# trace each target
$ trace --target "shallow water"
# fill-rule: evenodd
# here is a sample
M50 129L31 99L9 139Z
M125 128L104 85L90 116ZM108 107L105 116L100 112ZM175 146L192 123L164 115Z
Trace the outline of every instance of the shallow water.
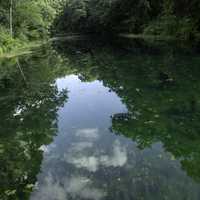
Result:
M7 70L1 85L0 110L0 195L1 199L60 200L72 199L89 200L123 200L187 199L196 200L200 199L200 131L199 118L200 91L199 68L200 60L198 55L175 51L171 46L165 46L164 50L148 48L148 52L143 46L132 51L123 48L98 45L94 48L79 41L74 43L56 44L53 51L51 45L38 50L35 54L18 58L26 77L25 83L17 68L14 68L16 60L1 60L1 66Z

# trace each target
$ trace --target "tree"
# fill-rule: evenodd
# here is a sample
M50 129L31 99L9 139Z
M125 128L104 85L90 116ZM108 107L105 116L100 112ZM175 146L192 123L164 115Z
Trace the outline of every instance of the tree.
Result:
M43 156L42 146L43 147L53 141L53 137L57 134L57 111L67 99L67 90L59 91L55 84L55 79L60 73L60 66L63 62L61 58L54 54L48 46L48 54L44 58L46 50L43 51L42 58L34 55L27 56L26 59L19 59L20 62L26 76L27 84L24 84L23 78L16 67L16 63L18 59L1 59L0 62L5 68L0 68L0 91L1 95L0 102L0 107L1 113L0 118L1 122L0 127L0 199L5 200L28 200L31 192L37 179L35 178L39 172Z
M13 36L13 0L10 0L10 34L12 38Z
M182 56L178 53L184 50L171 46L156 46L152 47L152 44L145 43L137 41L130 47L134 54L122 50L124 46L117 50L110 47L102 47L102 44L96 46L89 40L88 42L82 41L75 42L75 44L70 43L66 43L62 52L62 45L58 48L61 53L67 54L70 62L71 70L80 77L81 81L90 81L96 79L102 81L105 86L118 95L126 106L130 117L126 118L113 118L111 130L116 134L120 134L133 140L137 144L138 148L143 149L150 147L156 143L162 143L164 150L171 153L175 159L179 160L184 170L196 181L200 182L200 148L198 144L200 141L200 137L199 133L200 127L199 121L200 117L199 111L200 107L199 96L200 92L199 67L200 60L198 55L191 54ZM159 74L164 74L167 76L168 81ZM77 49L80 49L81 54L76 54ZM131 42L128 40L129 47Z

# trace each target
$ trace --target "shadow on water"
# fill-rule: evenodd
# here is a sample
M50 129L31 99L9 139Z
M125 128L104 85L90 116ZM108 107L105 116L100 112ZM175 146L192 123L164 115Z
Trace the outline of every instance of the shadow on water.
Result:
M200 72L199 68L200 58L191 48L181 48L173 44L154 43L141 40L121 40L105 42L83 39L85 40L54 42L54 49L47 45L39 49L32 55L0 60L0 195L0 199L6 200L37 199L45 200L84 199L104 200L113 199L149 199L179 199L198 200L200 196L200 135L199 131L200 107ZM19 61L26 78L26 84L16 66Z
M199 149L200 136L199 132L200 128L199 122L200 116L199 112L200 110L200 83L199 79L200 73L199 68L200 60L197 51L182 45L168 44L157 42L152 47L152 42L147 43L143 40L123 40L119 39L113 43L105 43L101 41L95 45L93 41L82 41L71 43L67 43L56 46L59 52L68 57L75 74L83 81L87 81L98 80L103 81L104 86L108 87L119 96L128 109L129 117L124 116L116 113L112 119L112 125L111 130L117 134L121 134L135 141L140 149L144 149L157 142L161 142L167 152L170 152L175 158L180 160L182 167L189 176L193 177L196 181L200 181L200 147Z
M36 176L39 172L43 156L42 155L43 145L51 143L57 131L57 110L67 98L67 91L58 91L55 81L56 80L58 67L55 65L62 62L49 51L47 55L41 53L45 51L40 48L38 55L23 57L12 59L6 59L0 60L1 79L0 82L0 151L0 199L5 200L14 200L29 199L30 193L36 181ZM24 72L26 79L26 84L17 66L17 62L19 62Z

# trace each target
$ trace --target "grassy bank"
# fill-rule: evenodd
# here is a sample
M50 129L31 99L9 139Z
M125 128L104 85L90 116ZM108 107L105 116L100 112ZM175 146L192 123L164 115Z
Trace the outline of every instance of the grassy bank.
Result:
M166 41L172 41L177 39L171 36L168 36L154 35L136 34L132 34L128 33L128 34L123 33L118 35L120 36L118 37L133 39L138 39L151 40Z
M25 43L23 42L19 45L15 46L7 51L5 52L1 52L0 55L0 59L3 58L11 58L27 54L31 54L34 50L34 49L51 42L65 40L63 41L70 40L77 40L83 37L83 36L77 34L74 34L70 35L65 35L57 37L55 37L47 39L32 41L27 42Z
M6 1L4 0L0 0L0 57L8 57L29 52L33 48L49 40L50 30L53 22L55 18L59 13L64 4L65 0L56 0L52 1L40 0L10 0Z

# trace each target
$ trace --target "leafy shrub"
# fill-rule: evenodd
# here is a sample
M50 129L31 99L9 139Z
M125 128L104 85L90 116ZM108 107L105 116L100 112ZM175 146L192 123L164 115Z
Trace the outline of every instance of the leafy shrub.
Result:
M198 33L195 25L190 18L185 17L183 18L179 18L174 15L170 15L166 16L167 15L160 17L160 18L153 22L144 29L144 34L164 36L170 36L178 39L185 40L192 40L196 35Z

